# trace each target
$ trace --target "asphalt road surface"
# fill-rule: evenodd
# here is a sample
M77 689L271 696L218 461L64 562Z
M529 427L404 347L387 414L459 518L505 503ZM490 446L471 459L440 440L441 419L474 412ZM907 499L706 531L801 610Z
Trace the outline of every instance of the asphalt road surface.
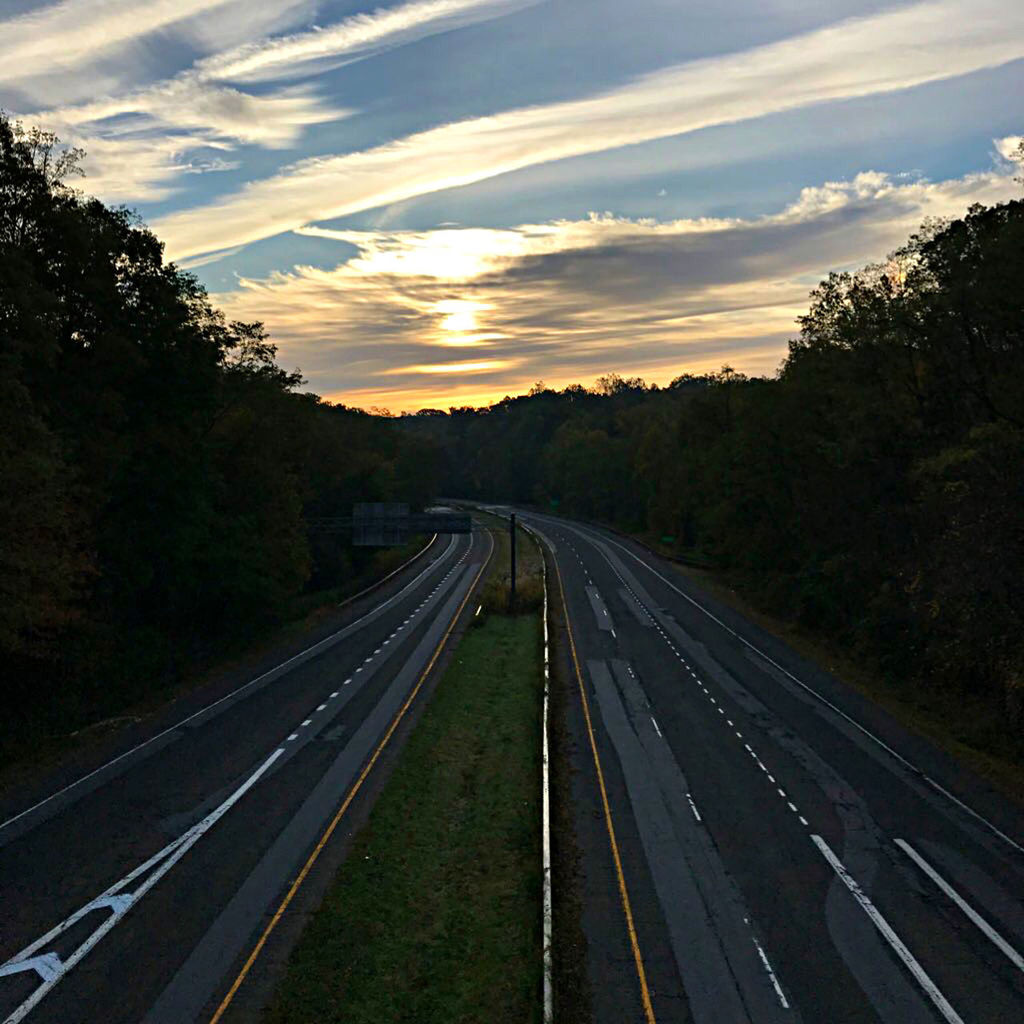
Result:
M381 588L350 606L326 636L309 638L281 665L267 664L259 674L183 699L165 714L119 736L113 748L71 758L60 771L0 794L0 1014L6 1022L185 1024L209 1019L280 901L434 658L493 548L488 534L437 538L427 553Z
M581 855L583 919L597 1022L885 1022L891 1024L1024 1022L1024 819L1019 810L921 738L908 733L880 709L699 590L654 555L610 533L551 517L521 512L519 520L540 533L554 551L575 647L563 666L570 679L574 814Z

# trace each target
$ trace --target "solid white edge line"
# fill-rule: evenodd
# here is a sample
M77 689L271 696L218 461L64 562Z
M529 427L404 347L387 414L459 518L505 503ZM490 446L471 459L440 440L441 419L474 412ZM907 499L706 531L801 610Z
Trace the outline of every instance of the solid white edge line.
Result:
M520 522L526 532L532 535L541 555L543 580L543 643L544 677L542 719L542 834L543 918L543 1024L553 1024L553 948L551 841L548 725L550 670L548 608L548 578L545 553L538 534Z
M45 979L2 1023L17 1024L57 985L151 888L156 885L220 818L248 792L285 751L283 746L276 748L249 777L214 810L120 880L1 965L0 969L16 967L72 927L87 914L97 909L108 908L112 913L62 962L58 956L45 972L37 970ZM130 883L154 866L159 865L134 892L121 893ZM310 725L311 719L306 719L299 728Z
M812 687L805 683L755 645L734 630L696 600L679 588L663 575L624 545L610 537L599 534L592 534L600 539L618 547L736 639L834 712L887 752L906 768L982 824L994 834L1023 855L1024 847L914 764ZM568 521L568 528L587 534L592 533Z
M162 858L167 857L145 880L136 891L126 894L126 898L71 954L52 975L33 991L5 1020L4 1024L17 1024L76 966L143 896L159 882L203 835L236 803L246 794L284 752L283 748L277 748L245 781L216 808L176 839L105 891L6 962L4 966L13 965L27 958L75 924L104 900L118 893Z
M991 926L969 905L909 843L897 837L894 841L917 865L959 908L976 926L1018 969L1024 972L1024 958Z
M963 1024L963 1021L913 955L839 860L823 838L815 834L810 837L822 854L868 916L876 928L889 944L929 997L944 1019L951 1024Z
M34 811L85 782L94 776L216 707L300 658L335 639L339 634L362 622L372 614L400 597L449 554L456 541L453 533L450 543L441 556L424 569L413 581L395 595L351 623L270 669L208 705L108 761L17 814L0 823L0 831ZM436 534L431 541L412 558L378 583L384 582L416 560L433 544ZM366 591L354 596L362 596Z

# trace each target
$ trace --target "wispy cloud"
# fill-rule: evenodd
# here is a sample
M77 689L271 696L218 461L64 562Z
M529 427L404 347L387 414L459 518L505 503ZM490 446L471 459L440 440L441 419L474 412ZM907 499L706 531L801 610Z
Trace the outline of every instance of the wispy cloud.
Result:
M174 256L184 257L254 241L304 224L389 204L437 190L468 184L538 163L609 149L809 105L900 89L1001 64L1024 56L1024 6L1016 0L937 0L846 22L739 53L697 61L648 75L627 86L586 99L514 110L437 127L367 151L303 161L217 202L216 216L203 206L162 219L156 226Z
M884 257L926 218L961 214L971 202L1000 203L1020 191L1005 165L993 171L935 183L870 172L803 190L791 204L771 215L752 219L633 220L604 215L503 229L449 228L418 232L309 231L357 247L357 255L332 270L301 266L263 279L242 278L238 290L213 297L231 317L265 320L287 364L300 364L317 392L355 404L386 405L396 409L486 401L523 389L539 377L557 386L614 369L664 381L682 371L713 368L727 362L750 372L771 372L781 359L810 289L828 270ZM468 360L459 339L486 357Z
M359 59L439 33L497 17L536 3L541 0L415 0L410 3L353 16L333 25L305 32L254 42L200 61L195 69L201 77L222 81L251 82L294 77L340 63Z
M24 77L33 71L50 71L39 67L39 61L54 61L65 66L75 64L195 15L210 11L225 4L229 0L66 0L0 22L0 36L3 58L0 62L0 80Z
M469 374L492 373L508 369L519 364L522 360L516 359L503 359L501 360L486 360L424 364L399 367L391 370L383 371L384 375L393 374L397 375L418 374L434 375L439 374L465 375Z
M241 143L279 149L295 144L308 126L344 118L351 112L329 106L307 88L289 88L253 96L232 88L206 83L187 74L158 85L115 96L26 115L29 123L41 124L87 150L84 165L89 190L109 201L159 200L172 193L183 175L210 170L232 170L240 163L221 159L189 159L188 154L202 149L231 150Z
M208 145L215 142L237 141L271 147L285 147L295 142L305 126L346 117L351 111L330 108L306 88L291 88L253 96L233 88L205 83L190 75L184 76L121 95L37 113L30 117L40 123L82 131L96 130L99 122L135 114L135 119L104 125L104 134L111 138L138 133L138 116L145 116L150 125L200 132L194 145Z
M70 72L123 47L135 46L150 33L173 28L182 33L226 40L226 33L216 28L226 16L233 26L231 34L248 36L245 43L208 55L174 77L133 88L119 88L89 99L26 114L27 120L48 126L87 150L88 188L107 200L155 200L172 193L174 181L194 168L185 153L205 147L233 148L238 143L280 148L295 145L308 126L344 118L352 111L328 102L306 85L253 94L228 84L292 78L324 70L328 63L350 62L435 34L499 16L540 0L424 0L353 16L326 27L286 36L255 38L261 30L301 12L308 4L302 0L242 12L242 0L157 0L130 4L120 0L67 0L62 4L0 23L0 76L45 96L56 79L60 96L75 77ZM121 85L103 76L102 86ZM119 147L123 160L110 159Z
M15 85L27 95L62 98L88 96L90 83L108 86L130 80L138 70L136 61L125 59L160 33L169 33L198 42L207 53L212 42L221 49L294 25L294 19L310 8L310 0L279 0L274 4L252 3L248 0L65 0L0 21L0 82Z

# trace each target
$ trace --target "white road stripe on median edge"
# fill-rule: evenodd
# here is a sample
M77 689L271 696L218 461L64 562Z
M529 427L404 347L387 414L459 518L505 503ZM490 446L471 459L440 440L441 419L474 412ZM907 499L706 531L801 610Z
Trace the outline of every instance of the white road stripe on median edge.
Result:
M109 760L103 764L0 823L0 831L62 795L69 792L100 773L215 708L259 683L268 676L284 669L289 665L306 657L321 648L327 647L343 633L363 622L378 611L393 604L435 568L439 562L446 558L456 544L456 536L452 535L449 545L441 555L427 566L408 584L400 591L353 622L317 642L188 716ZM413 557L378 583L386 581L415 561L433 544L436 534L431 541Z
M913 955L839 860L823 838L812 834L811 839L876 927L928 996L944 1019L951 1024L963 1024L963 1021Z
M548 591L546 561L539 535L524 524L520 524L533 537L541 553L543 581L543 632L544 678L542 724L542 853L543 901L543 1024L552 1024L554 1018L553 1007L553 949L552 885L549 768L548 722L550 670L548 610Z
M204 818L113 885L0 966L0 977L33 972L42 979L41 984L4 1020L4 1024L18 1024L100 941L121 919L243 795L247 793L284 752L284 747L278 747L234 792ZM102 910L109 911L109 916L84 939L64 961L54 949L46 953L46 948L90 913ZM129 885L143 876L147 876L135 891L125 891ZM302 721L300 729L310 726L313 716ZM295 740L298 735L298 730L289 735L285 743ZM326 702L317 706L317 712L326 709Z
M959 908L1020 971L1024 972L1024 958L962 898L910 844L898 837L895 842L918 866Z

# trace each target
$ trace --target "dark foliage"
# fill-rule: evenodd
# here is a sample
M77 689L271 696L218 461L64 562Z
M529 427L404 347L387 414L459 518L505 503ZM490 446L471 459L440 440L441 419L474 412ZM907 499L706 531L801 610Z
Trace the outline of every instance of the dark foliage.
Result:
M846 644L900 682L915 684L924 702L938 690L987 702L1012 738L1024 722L1024 237L1024 202L973 208L959 221L930 224L885 262L854 274L833 274L812 293L809 311L776 379L749 379L728 369L705 376L683 375L662 389L611 376L590 390L575 386L556 393L539 384L526 396L507 398L486 410L451 409L448 416L406 417L406 427L441 444L448 457L444 487L447 493L530 502L640 532L729 573L765 606Z
M285 616L302 589L344 586L368 555L337 538L309 535L307 517L347 514L355 500L426 501L435 489L432 454L423 442L398 432L392 422L298 393L301 376L281 370L261 324L226 323L194 277L163 261L162 244L131 214L83 197L67 184L81 156L44 132L25 130L0 116L0 656L5 667L4 722L14 728L20 716L53 706L55 727L79 724L167 682L208 654Z
M50 707L55 728L90 720L172 680L210 654L288 615L303 591L337 588L365 568L366 552L307 528L309 517L345 514L356 499L425 501L436 492L526 502L618 525L721 568L768 608L839 640L927 699L938 690L988 702L1008 735L1021 735L1024 708L1024 202L973 208L959 221L929 224L883 264L822 281L777 377L751 380L733 371L679 377L664 389L614 375L556 392L542 385L486 409L456 408L397 418L369 415L300 393L301 377L281 370L261 325L225 322L194 277L164 262L161 243L130 214L84 198L69 185L80 155L0 117L0 656L5 667L5 723Z

